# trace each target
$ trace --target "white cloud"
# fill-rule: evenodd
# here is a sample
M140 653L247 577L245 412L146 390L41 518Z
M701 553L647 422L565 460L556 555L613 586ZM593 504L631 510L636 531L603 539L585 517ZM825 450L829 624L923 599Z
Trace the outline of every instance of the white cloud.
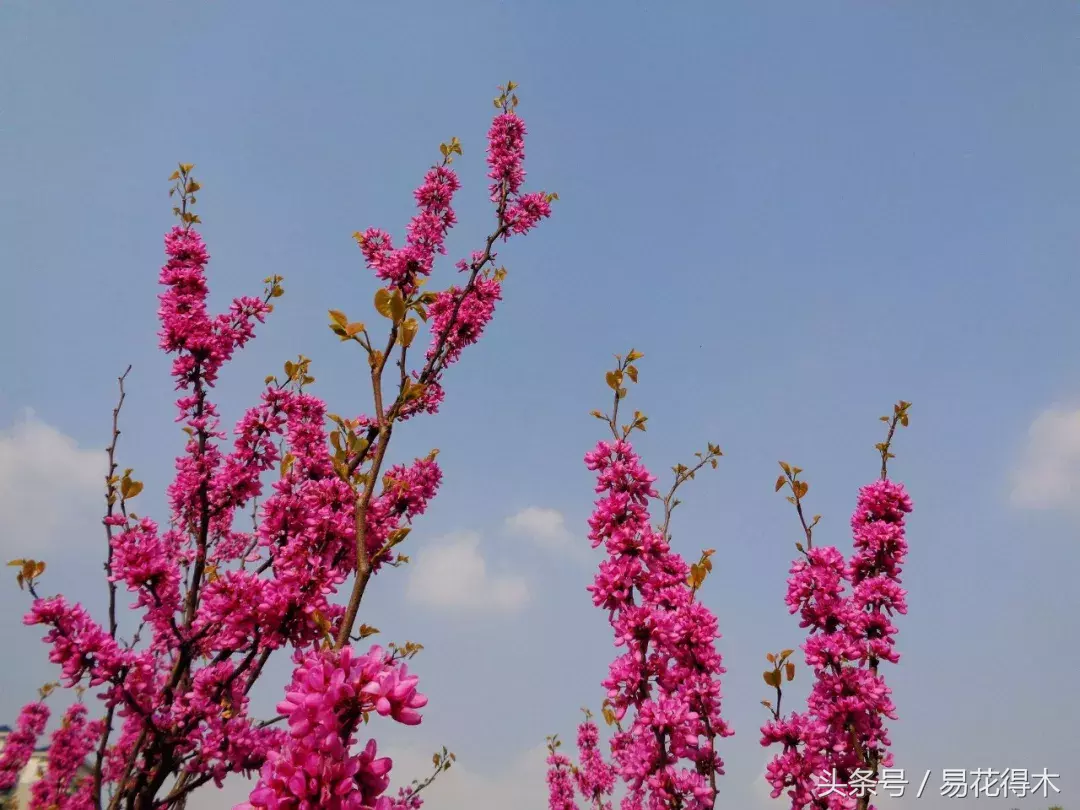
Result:
M0 551L9 556L19 556L60 541L65 531L85 531L95 524L83 521L100 515L103 508L103 493L106 456L101 450L80 449L74 440L39 419L28 409L22 420L0 433Z
M1043 509L1066 507L1080 507L1080 410L1052 408L1040 414L1033 422L1029 430L1027 443L1019 463L1013 472L1011 500L1014 505L1024 508Z
M476 610L496 610L511 611L519 609L528 601L529 593L526 581L520 576L508 574L494 574L488 571L487 564L479 549L480 536L472 532L462 532L447 536L420 550L410 564L410 573L406 594L409 601L431 607Z
M470 808L474 810L504 810L510 806L519 810L547 810L545 750L543 745L523 753L507 768L493 775L476 772L459 759L449 771L441 773L423 794L425 808ZM395 796L399 787L408 784L413 778L425 778L431 771L431 751L417 748L401 749L388 748L384 751L380 745L379 753L393 759L392 785L387 795ZM229 810L237 804L246 801L253 783L238 776L228 778L220 791L211 786L194 792L187 804L189 810Z
M512 534L526 538L544 548L568 554L583 560L589 558L589 547L584 538L578 538L567 528L565 519L562 513L554 509L539 507L528 507L506 519L505 528Z
M771 784L767 780L765 775L763 766L761 771L753 782L751 792L754 800L757 805L763 808L777 808L781 807L785 804L790 804L786 796L786 791L777 799L772 798L771 793L773 789Z

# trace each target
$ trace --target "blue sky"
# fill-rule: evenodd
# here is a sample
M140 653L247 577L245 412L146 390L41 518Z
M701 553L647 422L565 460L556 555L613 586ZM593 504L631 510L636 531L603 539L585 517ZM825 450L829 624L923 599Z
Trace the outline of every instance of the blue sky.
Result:
M580 459L602 433L587 411L607 403L603 375L612 355L634 346L646 354L631 404L652 417L641 451L658 472L714 440L726 451L719 470L694 482L674 526L680 551L719 550L702 598L720 615L727 713L737 735L725 743L724 806L761 807L763 654L801 640L782 600L797 524L773 486L778 458L804 466L823 539L849 549L847 522L858 486L875 478L879 417L900 397L914 402L911 428L900 435L893 472L912 492L909 614L900 623L901 664L888 674L902 718L892 726L898 765L918 777L925 769L1021 767L1060 773L1058 803L1080 798L1071 748L1080 712L1069 678L1080 664L1075 588L1080 484L1080 323L1075 316L1080 258L1080 9L1069 3L627 2L96 4L8 2L0 6L0 279L0 353L0 552L49 560L48 585L100 605L97 485L118 373L132 363L120 460L148 484L141 511L163 517L163 491L182 437L174 422L167 359L155 350L157 274L170 217L166 178L178 160L196 163L215 302L260 289L263 276L283 274L287 293L256 342L231 365L218 391L228 424L256 397L261 379L299 352L313 358L318 393L343 413L367 408L362 360L328 332L325 310L367 313L374 285L349 234L372 225L400 234L412 209L411 191L451 135L462 139L460 212L448 259L467 254L488 231L482 145L498 83L520 82L530 185L560 193L554 219L501 254L510 271L505 300L485 338L452 372L442 413L401 430L395 452L406 459L439 446L447 482L409 540L414 554L468 584L424 603L407 567L378 576L362 617L392 640L416 639L428 647L415 664L432 702L419 730L385 729L403 777L445 742L463 765L431 794L430 807L545 805L537 748L549 733L573 734L580 706L600 704L611 631L584 591L597 558L583 540L593 484ZM27 600L12 584L0 590L0 644L17 656L0 677L0 722L9 717L52 674L36 634L16 621ZM506 519L532 507L530 531L513 531ZM200 806L225 807L244 791L236 786ZM262 699L271 707L287 668L280 666ZM928 810L958 802L923 796Z

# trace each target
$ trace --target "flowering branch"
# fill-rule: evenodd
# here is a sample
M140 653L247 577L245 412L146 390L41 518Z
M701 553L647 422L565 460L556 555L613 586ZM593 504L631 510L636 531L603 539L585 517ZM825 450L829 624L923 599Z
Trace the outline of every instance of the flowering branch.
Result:
M360 603L373 573L408 560L394 551L436 493L442 476L433 451L427 458L390 466L388 451L394 425L421 413L436 413L443 397L442 374L482 334L500 298L505 269L494 267L496 240L526 233L549 215L555 195L522 192L525 131L512 82L502 89L487 148L491 195L496 205L496 229L470 263L458 262L469 281L437 293L422 290L456 220L450 201L460 183L450 165L462 146L453 138L415 193L418 210L409 225L405 246L395 251L388 235L372 228L357 237L367 265L385 285L375 293L375 310L390 321L386 342L376 349L369 328L331 309L331 329L366 349L371 374L374 415L342 420L306 390L314 381L307 357L285 363L285 378L267 377L260 401L241 417L230 448L211 395L222 368L251 340L283 292L281 276L269 276L262 297L238 297L224 314L209 313L208 256L193 208L202 185L192 177L193 165L181 163L170 179L178 224L165 237L167 261L160 274L160 347L172 357L178 412L187 440L168 491L170 514L167 529L127 508L143 487L115 459L126 371L113 417L106 483L108 620L103 628L83 606L38 593L45 563L15 559L19 583L34 599L24 623L41 626L67 688L98 687L102 719L90 720L82 702L70 710L50 746L50 765L35 802L61 810L156 810L183 805L191 791L234 773L261 774L249 807L416 808L431 779L415 782L393 802L383 795L389 783L390 759L377 757L373 738L360 749L357 733L375 714L414 726L426 701L406 664L422 647L412 642L358 653L349 646ZM289 649L297 668L275 719L263 723L250 715L248 696L275 651ZM129 643L119 638L116 596L121 584L133 595L140 627ZM429 323L432 338L421 370L408 371L408 351L424 321ZM20 722L23 738L36 741L48 716L41 705L29 704ZM0 760L0 774L22 756L17 733ZM384 373L395 347L399 372L392 402ZM77 781L78 763L96 749L91 779ZM238 529L236 517L251 509L251 531ZM279 476L264 496L264 475L276 467ZM353 577L347 606L334 599ZM446 750L435 764L441 773L454 758ZM359 639L379 632L361 624Z
M801 508L809 487L799 476L802 470L782 462L776 489L788 488L792 493L786 499L796 507L806 544L795 543L801 557L792 565L786 600L792 613L800 612L802 628L809 628L809 637L802 647L815 679L805 712L783 717L780 711L782 671L790 682L796 669L787 659L792 650L766 656L774 668L763 673L766 684L776 689L776 705L762 701L773 717L762 729L762 746L780 743L784 749L768 764L767 775L776 798L786 789L794 810L809 807L824 810L869 810L870 792L853 789L854 784L876 783L881 767L890 767L893 762L883 718L897 719L889 691L877 669L881 660L897 662L891 616L906 612L906 593L900 586L900 570L907 553L903 516L911 510L911 502L902 485L887 480L887 463L896 426L907 426L910 403L899 402L890 416L880 418L889 425L887 440L875 446L882 458L881 480L860 489L857 507L851 521L856 551L848 562L835 547L813 545L813 531L821 516L808 523ZM823 777L832 776L828 792L819 788Z
M628 791L623 807L687 808L697 810L714 807L717 797L716 777L723 774L723 763L716 751L716 739L733 734L720 713L722 662L714 643L719 636L716 617L694 597L711 568L712 550L704 551L700 562L690 566L670 548L669 524L678 489L706 465L715 467L721 451L711 443L694 466L675 465L675 481L662 499L652 485L656 478L645 469L628 439L634 430L644 430L647 417L636 411L630 424L619 426L618 407L627 394L624 381L637 382L639 352L631 351L626 357L616 356L617 366L605 378L615 397L611 414L593 411L612 431L614 442L601 442L586 457L586 465L598 475L596 491L602 495L589 522L592 546L604 545L610 557L601 562L591 591L594 604L608 611L617 646L627 650L613 662L604 685L609 695L604 707L605 720L617 728L611 740L612 765L605 764L596 749L596 731L589 714L579 729L578 789L587 800L603 810L616 775ZM574 791L567 791L569 759L556 752L557 740L549 741L549 799L552 810L570 810ZM650 524L649 500L659 501L665 514L660 526Z

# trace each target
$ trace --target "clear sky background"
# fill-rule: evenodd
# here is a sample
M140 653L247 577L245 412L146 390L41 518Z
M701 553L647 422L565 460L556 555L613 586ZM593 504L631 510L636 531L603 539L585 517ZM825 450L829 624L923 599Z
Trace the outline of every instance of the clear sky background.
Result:
M157 275L171 218L166 179L178 160L196 163L215 304L261 289L263 276L283 274L287 293L255 342L228 368L217 394L228 425L257 397L262 378L299 353L313 358L317 392L342 414L368 409L365 363L325 328L328 307L367 318L374 284L349 233L375 224L400 236L412 209L411 192L445 140L462 139L460 217L448 260L468 254L489 231L483 144L498 83L520 82L530 186L559 192L555 217L505 249L507 296L485 338L452 370L441 415L409 423L394 442L402 460L440 447L447 482L408 541L415 565L378 575L361 617L390 640L423 642L416 666L431 702L419 728L372 727L394 754L399 782L424 773L432 751L446 743L461 764L432 789L428 807L538 810L546 805L541 748L546 734L573 735L582 705L598 708L611 649L611 630L584 590L598 557L583 539L594 491L581 457L603 433L588 411L608 403L603 377L613 354L635 347L646 354L630 403L652 417L641 451L658 472L714 440L726 451L719 470L692 483L673 527L680 552L716 547L716 569L702 592L724 632L726 714L737 733L723 744L722 807L771 807L759 777L769 753L759 747L764 653L802 640L782 600L798 524L773 484L779 458L804 466L822 540L850 549L848 521L858 486L875 479L881 415L900 397L915 402L891 469L912 491L909 615L899 621L902 664L887 671L902 719L892 724L897 762L916 781L933 768L927 796L891 803L935 810L960 803L935 796L943 768L1049 768L1068 808L1080 798L1076 767L1080 454L1080 70L1080 8L1068 2L476 2L450 3L2 3L0 15L0 553L48 560L47 584L102 608L100 486L117 375L132 363L119 459L148 484L137 511L162 518L172 459L182 447L165 356L156 350ZM35 631L17 621L29 602L11 580L0 591L0 722L10 722L39 684L56 676ZM259 700L270 713L289 668L278 664ZM242 783L191 805L212 810L241 799ZM1043 798L993 801L996 807L1046 808Z

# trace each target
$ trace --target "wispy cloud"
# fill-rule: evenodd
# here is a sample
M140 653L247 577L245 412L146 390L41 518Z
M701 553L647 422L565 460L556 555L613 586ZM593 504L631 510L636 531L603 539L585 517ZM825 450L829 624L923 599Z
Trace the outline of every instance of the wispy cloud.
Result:
M1051 408L1038 415L1029 428L1027 443L1012 475L1011 501L1015 506L1032 509L1080 508L1080 409Z
M517 611L529 600L529 590L525 579L519 575L490 572L480 549L481 536L473 532L460 532L435 540L418 551L411 564L406 596L413 603L431 607L477 611L490 610Z
M30 555L36 548L54 546L63 540L66 531L84 531L95 524L83 522L99 514L103 508L103 491L106 460L103 451L80 448L75 440L39 419L29 410L13 426L0 432L0 549L7 556Z
M540 547L553 551L568 554L583 560L588 558L589 546L583 535L577 536L567 528L564 515L556 509L532 506L524 509L506 519L505 528L513 535L526 538Z

